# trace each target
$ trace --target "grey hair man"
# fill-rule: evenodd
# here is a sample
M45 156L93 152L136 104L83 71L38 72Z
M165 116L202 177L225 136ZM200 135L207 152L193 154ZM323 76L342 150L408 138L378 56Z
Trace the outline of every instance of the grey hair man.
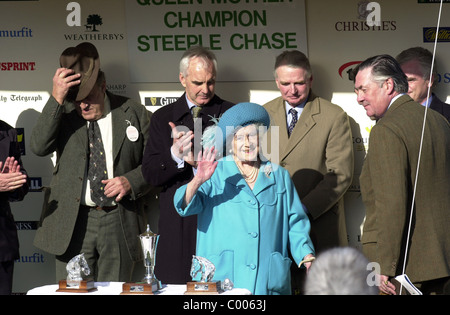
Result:
M217 70L217 59L211 51L203 47L191 47L181 56L179 78L180 82L185 89L185 93L175 102L158 109L153 115L151 120L149 138L144 155L142 172L146 180L153 185L162 187L159 197L159 225L158 230L160 238L157 250L157 262L155 271L158 279L167 284L178 284L190 281L189 273L193 254L195 255L197 222L195 217L181 218L175 210L173 200L175 192L178 188L192 180L196 166L195 155L192 148L200 148L201 137L198 133L203 132L205 128L213 124L210 117L219 117L234 104L224 100L215 94Z
M450 234L448 227L450 216L448 205L450 200L450 124L443 116L434 111L428 111L425 116L425 108L407 96L408 86L407 78L394 58L386 54L367 59L356 68L355 87L358 103L365 107L368 116L377 121L370 134L368 151L360 177L361 194L366 210L366 219L364 225L362 239L363 251L370 261L380 263L380 290L387 294L396 294L395 285L391 282L393 277L406 273L415 286L422 290L424 294L439 293L447 293L450 288L450 251ZM424 263L423 257L434 257Z

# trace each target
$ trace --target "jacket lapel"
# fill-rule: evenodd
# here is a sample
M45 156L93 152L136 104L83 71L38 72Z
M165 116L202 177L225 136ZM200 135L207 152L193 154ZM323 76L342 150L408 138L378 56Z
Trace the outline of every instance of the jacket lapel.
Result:
M189 130L194 130L194 123L189 106L186 100L186 93L184 93L174 104L173 116L172 121L177 125L182 125L186 126ZM202 120L202 124L201 126L203 131L207 126L211 125L214 123L210 120L214 117L218 117L223 110L222 107L222 101L216 94L211 101L206 105L203 108L199 116Z
M111 111L112 126L113 140L113 161L115 161L118 154L126 137L126 130L129 125L129 121L131 124L131 117L126 113L129 107L126 103L121 104L121 103L117 101L115 97L111 93L107 93L110 101Z
M245 192L251 196L256 196L267 188L275 184L274 176L272 174L273 170L272 170L270 162L261 163L259 171L258 177L254 186L253 190L251 190L240 173L232 156L233 155L229 155L224 157L221 164L223 168L222 170L223 178L225 178L225 182Z
M275 185L275 181L274 179L272 166L270 162L266 162L261 164L257 180L253 189L253 194L256 196L267 188L273 185Z
M299 119L290 137L288 137L287 130L287 122L284 101L280 97L280 102L269 112L274 121L273 125L279 126L279 137L280 159L281 162L302 140L315 125L314 115L320 114L320 104L316 99L317 97L311 92L307 102Z
M81 117L75 110L73 110L70 115L73 116L67 120L77 137L80 143L80 147L84 148L86 152L86 154L89 154L88 141L88 134L87 124L86 120Z

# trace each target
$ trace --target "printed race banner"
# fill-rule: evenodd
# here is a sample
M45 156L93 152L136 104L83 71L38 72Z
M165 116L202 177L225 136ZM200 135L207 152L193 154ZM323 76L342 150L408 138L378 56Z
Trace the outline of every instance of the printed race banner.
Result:
M140 0L126 2L129 59L133 61L130 65L131 81L136 82L177 82L178 67L181 54L190 46L197 45L208 47L218 56L220 71L218 81L248 81L271 80L274 57L285 50L297 49L307 53L305 6L305 0L285 1L211 0Z

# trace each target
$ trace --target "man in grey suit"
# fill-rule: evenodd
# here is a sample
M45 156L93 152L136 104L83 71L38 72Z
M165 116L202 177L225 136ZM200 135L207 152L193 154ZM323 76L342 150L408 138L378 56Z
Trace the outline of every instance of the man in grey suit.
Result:
M425 119L425 108L406 95L408 88L407 78L397 61L392 56L382 55L367 59L356 68L355 87L358 103L364 107L368 116L377 121L370 134L369 147L360 178L361 191L366 210L366 220L364 224L362 239L363 251L370 261L380 264L380 290L387 294L396 294L392 278L404 272L410 279L424 294L439 293L450 294L450 233L448 226L450 219L450 125L446 119L435 111L428 110Z
M275 77L277 86L281 92L281 96L263 105L271 116L271 127L268 133L268 152L272 155L278 151L279 164L288 170L296 187L298 193L311 221L311 238L317 253L333 247L348 245L344 206L344 195L351 183L353 175L353 146L351 130L348 116L343 109L316 95L312 91L312 85L313 79L311 67L307 57L299 51L294 50L284 52L277 57L275 64ZM293 292L302 292L302 279L294 283ZM293 268L293 279L301 278L299 268ZM270 140L275 131L278 131L277 146Z
M68 261L77 254L84 253L95 281L131 281L134 263L142 259L142 252L139 242L138 235L144 231L145 220L144 215L145 200L151 188L142 176L141 165L145 145L147 141L150 118L150 114L143 105L121 96L114 95L106 90L106 83L104 74L100 69L99 55L95 46L89 43L82 43L77 46L66 49L60 57L61 68L57 69L53 79L53 88L52 93L33 130L31 137L31 148L36 155L43 156L56 152L56 162L50 186L45 189L45 197L41 219L34 241L36 246L56 256L56 270L57 280L65 279L67 275L65 268ZM94 148L98 145L91 143L87 129L93 126L102 133L96 137L97 143L102 142L100 158L94 162ZM97 190L95 177L106 175L99 185L99 200L92 193ZM100 174L91 175L94 166L103 167Z

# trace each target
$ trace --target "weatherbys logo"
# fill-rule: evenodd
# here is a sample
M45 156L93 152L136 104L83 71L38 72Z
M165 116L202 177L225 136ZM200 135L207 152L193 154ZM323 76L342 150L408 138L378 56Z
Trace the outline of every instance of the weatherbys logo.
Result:
M424 27L423 30L423 40L425 43L428 42L435 42L436 40L437 27ZM440 42L450 42L450 27L441 27L437 36L437 41Z
M64 34L65 40L84 41L94 41L123 40L126 36L122 33L107 33L101 32L101 28L103 25L103 18L98 14L89 14L87 18L85 23L81 26L81 8L79 4L78 4L73 7L68 7L68 9L74 9L67 17L66 23L67 21L68 26L73 27L80 29L84 28L84 33L80 33Z

